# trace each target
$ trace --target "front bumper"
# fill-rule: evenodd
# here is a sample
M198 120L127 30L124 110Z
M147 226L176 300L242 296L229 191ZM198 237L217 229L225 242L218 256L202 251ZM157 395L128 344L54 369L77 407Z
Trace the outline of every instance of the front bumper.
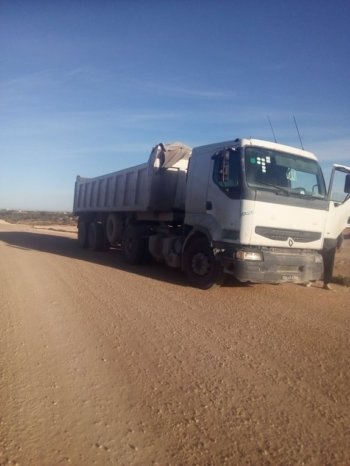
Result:
M236 250L226 250L219 255L224 268L225 272L232 275L238 280L242 282L265 283L284 283L288 282L295 283L305 283L312 281L320 280L323 275L323 263L322 256L316 251L297 249L292 250L280 248L263 248L259 249L246 249L250 251L256 251L262 256L262 260L238 260L236 257Z

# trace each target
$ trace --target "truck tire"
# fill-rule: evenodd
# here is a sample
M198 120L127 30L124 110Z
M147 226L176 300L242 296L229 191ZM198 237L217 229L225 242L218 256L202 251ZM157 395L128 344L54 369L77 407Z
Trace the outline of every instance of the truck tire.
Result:
M123 224L123 220L121 216L117 214L112 213L108 215L106 222L106 236L108 241L111 245L115 245L116 244L122 240Z
M209 289L217 285L221 285L224 277L224 273L222 265L216 260L207 238L202 237L192 240L185 251L184 263L185 269L189 282L195 287L205 290Z
M125 261L132 265L144 263L147 255L148 248L147 243L147 239L144 235L145 233L144 228L133 225L129 225L126 229L123 236L122 245L122 251Z
M105 249L105 244L106 242L104 236L104 232L102 224L96 222L92 222L89 224L88 231L88 241L87 239L88 247L89 249L95 251L100 251L104 249Z
M88 247L88 224L87 222L83 220L79 220L78 225L78 242L81 248L86 248Z

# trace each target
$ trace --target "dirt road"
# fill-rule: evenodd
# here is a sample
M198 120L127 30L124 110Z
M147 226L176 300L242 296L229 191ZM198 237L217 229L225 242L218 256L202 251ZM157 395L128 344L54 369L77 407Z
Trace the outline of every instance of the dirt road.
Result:
M0 224L0 465L171 465L350 465L350 288L334 284L334 291L323 290L320 283L310 288L293 285L227 286L207 292L190 288L181 273L156 265L132 268L125 265L117 252L95 253L78 249L73 234L53 232Z

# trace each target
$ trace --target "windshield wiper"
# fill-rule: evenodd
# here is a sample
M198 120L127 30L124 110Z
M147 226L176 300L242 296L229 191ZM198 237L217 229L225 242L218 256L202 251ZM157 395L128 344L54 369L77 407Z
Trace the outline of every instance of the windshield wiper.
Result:
M271 187L275 189L275 193L276 195L280 195L282 193L287 195L288 196L292 196L290 195L297 197L301 199L314 200L321 200L324 198L319 196L314 196L310 194L304 194L300 192L296 192L292 190L285 188L275 184L263 181L259 181L259 185L261 185Z
M272 184L274 183L270 183L263 181L259 181L259 185L261 185L275 188L277 190L276 193L277 195L283 193L287 195L288 197L290 194L290 190L289 190L278 185Z
M313 200L324 200L324 196L318 195L316 195L308 194L305 189L304 192L296 191L292 189L291 188L290 194L293 196L304 199Z

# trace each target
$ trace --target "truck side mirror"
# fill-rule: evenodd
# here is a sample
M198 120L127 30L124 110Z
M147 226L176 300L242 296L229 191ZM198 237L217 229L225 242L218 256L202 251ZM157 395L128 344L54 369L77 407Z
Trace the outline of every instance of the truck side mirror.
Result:
M350 174L347 174L345 178L344 191L345 193L350 194Z

